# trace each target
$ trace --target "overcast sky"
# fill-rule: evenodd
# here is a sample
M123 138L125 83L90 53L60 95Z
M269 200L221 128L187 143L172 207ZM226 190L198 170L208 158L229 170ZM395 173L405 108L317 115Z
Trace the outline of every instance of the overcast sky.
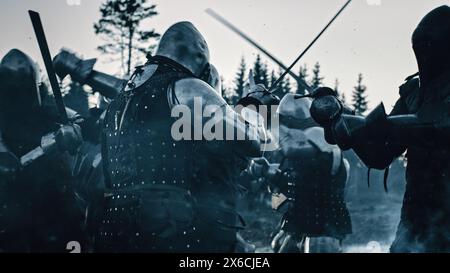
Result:
M322 72L327 85L333 86L336 78L340 81L340 89L346 93L348 99L351 95L351 91L356 82L358 73L363 73L371 108L383 100L388 110L393 105L398 95L398 87L403 81L405 77L416 72L417 68L410 42L412 32L419 21L430 10L441 5L450 4L450 0L353 0L352 3L300 62L311 67L318 61L322 66ZM344 0L150 0L157 5L157 10L160 14L147 22L161 33L175 22L185 20L192 21L203 34L209 44L212 62L226 79L227 84L231 85L241 57L243 56L252 63L258 51L203 12L207 8L211 8L232 22L280 59L286 64L290 64L345 2ZM99 7L102 0L1 0L0 5L0 56L15 47L23 50L41 64L41 59L28 16L27 9L40 11L52 55L56 54L61 47L67 47L87 58L96 57L100 59L95 68L110 73L118 72L118 65L104 62L107 58L100 56L95 47L102 42L94 33L92 24L99 19ZM277 69L270 60L266 59L269 66Z

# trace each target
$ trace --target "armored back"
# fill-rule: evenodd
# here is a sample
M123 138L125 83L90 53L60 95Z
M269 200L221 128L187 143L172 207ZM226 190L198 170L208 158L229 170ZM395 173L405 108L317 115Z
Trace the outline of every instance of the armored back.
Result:
M190 76L184 71L155 61L143 69L156 69L151 77L137 88L124 91L111 103L106 114L104 126L103 158L107 159L104 166L107 180L107 186L114 190L129 189L136 187L155 186L172 186L184 188L188 188L188 182L189 169L186 156L192 152L193 143L186 141L174 141L171 135L171 127L174 121L171 115L171 111L168 100L169 87L178 80Z

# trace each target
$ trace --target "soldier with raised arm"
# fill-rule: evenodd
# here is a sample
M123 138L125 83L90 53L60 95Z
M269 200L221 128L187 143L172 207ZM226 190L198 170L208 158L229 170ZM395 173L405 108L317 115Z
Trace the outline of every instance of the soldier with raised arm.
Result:
M249 156L258 156L260 148L255 129L243 122L208 83L210 75L209 50L204 38L190 22L181 22L173 25L162 36L156 55L151 57L145 65L137 68L127 85L111 103L105 115L102 145L102 153L106 185L104 213L96 239L97 251L116 252L188 252L211 251L218 252L231 251L235 242L236 235L230 240L221 241L217 234L221 234L220 223L230 224L233 230L237 216L230 213L225 203L222 208L220 199L216 199L216 206L211 208L207 220L198 212L208 204L202 204L202 190L208 179L200 173L209 166L202 163L215 159L238 157L244 159ZM192 130L185 139L173 135L172 128L177 119L173 114L187 109L192 113L202 113L207 106L217 107L223 115L218 120L218 126L230 126L238 133L245 134L247 140L237 141L222 141L193 140L194 128L183 128ZM190 126L196 122L203 124L212 118L201 115L189 115ZM229 163L224 161L216 166L218 173L234 167L224 166Z
M406 177L407 181L400 221L395 239L391 247L391 252L448 252L450 248L450 205L449 201L450 191L449 183L450 173L450 63L450 6L441 6L428 13L421 21L412 35L412 46L417 60L419 71L418 76L409 77L406 83L400 87L400 96L391 113L387 115L382 104L377 107L366 117L357 117L342 113L342 104L328 91L324 89L317 91L311 112L317 122L321 124L327 132L327 140L332 143L336 143L344 149L352 148L367 166L378 169L386 169L386 175L392 161L406 151L407 162Z

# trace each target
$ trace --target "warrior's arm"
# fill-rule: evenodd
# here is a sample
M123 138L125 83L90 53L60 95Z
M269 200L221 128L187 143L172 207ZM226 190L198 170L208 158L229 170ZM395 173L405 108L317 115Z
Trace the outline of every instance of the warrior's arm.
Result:
M208 125L214 124L214 132L211 136L216 135L220 139L206 140L207 146L211 149L220 153L232 153L240 156L249 157L258 157L261 155L260 144L260 137L256 128L243 120L209 85L202 81L197 79L190 78L178 81L175 85L175 95L179 105L186 106L190 109L193 135L195 134L194 130L198 128L193 125L201 123L202 135L203 140L208 137L205 133L211 133L204 129ZM233 137L227 141L227 136Z
M389 137L386 133L388 129L381 126L378 128L374 128L374 130L378 130L380 134L378 138L371 131L371 129L363 130L355 134L355 139L361 139L358 141L354 141L352 147L352 148L358 156L368 167L372 167L378 169L384 169L390 165L393 160L405 152L406 146L399 142L389 141ZM401 115L402 114L407 113L406 106L403 98L399 98L389 116ZM375 137L366 136L366 134L370 134Z
M63 49L53 60L55 71L61 79L65 77L65 76L70 75L72 80L81 84L85 84L91 87L94 91L99 93L106 98L113 99L123 88L125 86L126 80L120 79L111 75L100 72L93 69L96 59L83 60L72 53Z

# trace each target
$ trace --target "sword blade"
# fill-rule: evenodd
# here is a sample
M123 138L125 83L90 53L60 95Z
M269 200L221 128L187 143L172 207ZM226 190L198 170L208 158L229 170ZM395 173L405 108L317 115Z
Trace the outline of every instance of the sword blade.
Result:
M304 50L285 71L274 83L269 89L269 91L273 90L291 70L295 65L309 50L316 42L329 27L337 18L343 11L351 2L353 0L348 0L343 6L334 16L322 30Z
M247 35L240 30L235 26L223 17L211 9L206 9L205 12L212 17L221 23L245 40L255 47L284 70L284 71L288 71L288 67L284 64L272 54L268 52L268 51ZM299 84L304 88L310 92L311 89L308 84L297 75L289 70L289 75L293 77L297 82Z
M62 124L68 124L68 118L66 110L64 104L59 84L56 75L47 42L42 24L39 13L29 10L29 14L40 49L46 69L49 81L51 86L55 101L56 105Z

